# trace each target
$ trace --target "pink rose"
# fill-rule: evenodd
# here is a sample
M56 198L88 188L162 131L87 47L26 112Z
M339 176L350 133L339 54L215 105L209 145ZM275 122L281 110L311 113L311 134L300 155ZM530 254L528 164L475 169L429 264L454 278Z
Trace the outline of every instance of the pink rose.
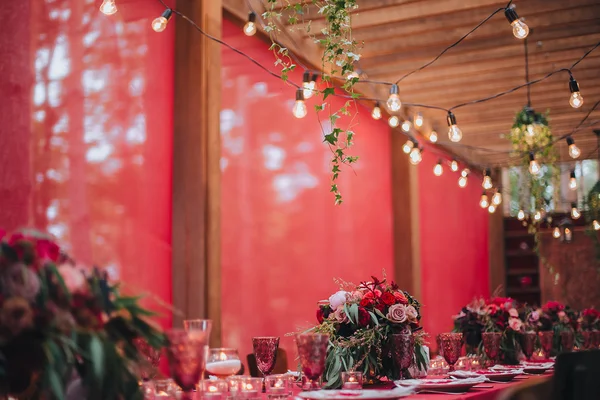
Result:
M352 302L356 302L358 303L363 299L364 295L361 291L355 291L350 294L350 299Z
M86 287L86 279L84 273L77 268L69 264L63 264L58 267L58 271L62 277L65 284L70 293L75 293L84 291Z
M34 270L21 263L14 263L2 271L0 275L0 281L4 290L4 294L13 297L20 297L25 299L30 302L34 301L41 287L41 283L37 274Z
M345 291L339 291L330 296L329 299L329 303L332 310L337 310L339 306L343 305L346 303L347 299L347 294L349 294Z
M510 318L509 321L509 326L512 330L516 331L520 331L522 327L522 323L520 319L516 318Z
M406 322L407 318L407 313L406 306L402 304L395 304L390 307L386 316L386 318L390 321L394 323L402 323Z
M407 306L406 309L406 315L409 322L417 322L418 313L416 309L412 306Z
M519 316L518 311L514 308L510 308L509 311L509 315L514 318L518 318Z
M533 311L529 316L529 320L532 322L537 322L539 319L539 313L537 311Z
M343 305L342 305L338 307L333 314L336 321L340 323L347 323L349 320L347 314L345 313Z

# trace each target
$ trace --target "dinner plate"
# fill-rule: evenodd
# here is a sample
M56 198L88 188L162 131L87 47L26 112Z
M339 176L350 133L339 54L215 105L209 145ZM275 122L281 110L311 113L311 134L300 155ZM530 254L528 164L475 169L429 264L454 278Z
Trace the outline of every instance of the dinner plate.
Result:
M394 383L399 386L408 385L416 385L417 391L422 390L440 391L449 392L464 392L470 390L473 386L486 382L482 379L472 378L468 378L464 379L425 379L407 380L395 381Z
M414 387L397 387L391 390L376 390L372 389L358 390L323 390L302 392L297 395L300 399L315 400L392 400L407 396L414 393Z
M540 363L538 362L525 362L525 361L521 363L521 367L525 373L534 374L541 374L545 373L549 369L553 368L554 364L553 362Z
M505 367L501 368L497 368L493 367L488 370L475 371L479 374L487 378L492 381L507 382L513 380L515 377L524 373L524 369L507 368Z

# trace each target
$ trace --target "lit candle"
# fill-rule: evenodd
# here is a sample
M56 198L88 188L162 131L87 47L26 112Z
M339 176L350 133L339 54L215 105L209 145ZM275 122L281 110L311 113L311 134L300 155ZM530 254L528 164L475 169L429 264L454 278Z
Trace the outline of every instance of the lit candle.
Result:
M210 374L214 375L218 377L227 377L236 374L241 368L241 361L238 359L226 359L226 355L222 353L225 358L224 360L220 357L222 361L218 361L210 362L206 363L206 371Z
M159 392L155 394L155 399L170 399L171 397L166 392L162 391Z

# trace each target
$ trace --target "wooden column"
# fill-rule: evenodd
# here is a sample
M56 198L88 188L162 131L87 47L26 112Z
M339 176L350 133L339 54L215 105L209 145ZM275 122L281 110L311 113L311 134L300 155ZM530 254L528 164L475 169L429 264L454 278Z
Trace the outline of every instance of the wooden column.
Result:
M417 298L421 298L420 247L418 169L411 165L408 158L401 149L406 140L406 135L391 130L391 139L392 187L393 216L394 270L394 280L399 283L401 287Z
M489 267L490 293L493 294L495 290L501 287L502 289L498 295L506 295L506 271L505 248L505 240L503 206L505 204L501 204L493 214L489 214L488 242L489 252ZM497 170L494 175L496 183L501 180L501 172Z
M184 314L185 318L208 318L214 320L210 346L218 346L221 340L220 275L220 139L219 125L221 82L221 48L219 44L208 39L179 17L175 17L176 37L175 62L175 80L173 164L173 215L172 252L173 305ZM222 0L177 0L177 9L193 20L208 34L220 39L222 32ZM174 315L174 326L181 326L183 317Z

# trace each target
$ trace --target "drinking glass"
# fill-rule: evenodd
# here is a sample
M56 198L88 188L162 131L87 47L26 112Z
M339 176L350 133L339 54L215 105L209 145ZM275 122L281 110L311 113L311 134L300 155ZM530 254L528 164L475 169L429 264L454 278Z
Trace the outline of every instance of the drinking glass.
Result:
M207 319L191 319L189 320L184 320L184 329L189 332L204 332L206 336L207 340L207 345L210 338L212 327L212 321Z
M144 381L153 379L157 375L158 367L160 363L161 355L161 349L156 349L149 345L147 341L141 338L137 338L132 341L134 345L141 356L140 371L140 376Z
M279 345L279 337L254 337L252 339L254 354L256 359L257 367L263 375L263 379L272 372L275 366L277 350ZM265 387L263 383L263 392L265 391Z
M221 379L224 379L230 376L235 375L241 370L241 362L239 358L238 352L236 349L228 348L211 348L209 352L206 365L206 371L209 375L213 375Z
M442 351L443 356L449 366L449 370L454 372L454 366L460 357L463 344L463 333L443 333L439 335L440 339L440 343Z
M276 375L271 375L265 378L267 398L271 400L283 400L288 398L291 390L289 378L286 374L280 374Z
M554 332L552 331L543 331L538 333L540 341L541 348L544 355L545 360L549 360L553 346L553 342Z
M583 338L582 349L583 350L589 350L593 348L592 332L590 331L582 331L581 333Z
M403 333L399 334L391 334L392 359L400 371L400 379L404 379L406 370L409 368L412 363L414 355L414 339L412 333Z
M179 329L174 329L167 332L168 344L167 351L170 369L170 375L183 391L182 400L191 400L193 391L204 372L206 359L206 352L208 337L204 332L189 332Z
M341 373L342 385L342 389L349 390L358 390L362 389L363 381L363 376L362 372L358 371L345 371Z
M592 344L591 342L592 348L593 349L599 349L600 347L600 331L596 330L592 330L591 334L591 338Z
M500 346L502 338L502 332L483 332L482 335L483 345L485 353L489 359L493 362L494 366L498 362L500 354Z
M562 352L572 352L574 347L574 332L570 331L564 331L560 333L561 344L561 348Z
M321 390L320 386L318 382L319 378L325 371L325 364L329 340L329 336L325 334L297 334L296 341L301 368L303 373L307 380L302 390Z
M534 352L537 335L535 332L524 332L521 337L521 346L523 353L528 361L531 361L532 356Z

